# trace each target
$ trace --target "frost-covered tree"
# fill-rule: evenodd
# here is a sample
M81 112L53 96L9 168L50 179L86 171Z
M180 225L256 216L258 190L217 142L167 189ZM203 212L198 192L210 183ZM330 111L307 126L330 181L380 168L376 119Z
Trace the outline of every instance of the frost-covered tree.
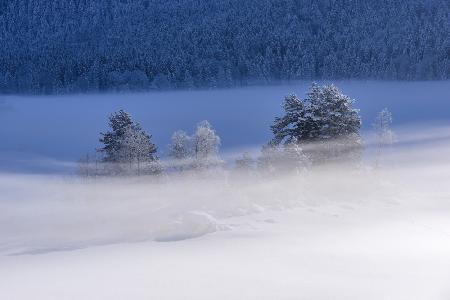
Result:
M138 123L134 122L129 114L122 110L120 110L110 115L109 120L110 131L102 134L100 141L104 146L97 150L103 154L102 162L110 166L110 170L116 173L122 173L126 171L133 174L136 170L137 175L146 174L152 174L159 173L161 170L156 154L157 150L156 146L151 141L151 136L144 131Z
M170 144L169 145L169 155L176 170L198 169L197 170L207 169L221 165L222 161L219 155L220 138L212 127L209 122L205 120L199 123L196 127L194 132L191 137L185 131L177 131L172 135Z
M359 110L353 108L354 100L340 92L336 86L331 85L320 87L314 83L306 100L308 104L308 110L309 136L308 140L314 142L313 147L312 158L317 161L325 161L344 160L348 161L357 160L361 154L362 146L362 140L360 135L361 119L359 115Z
M359 134L361 123L361 119L359 115L359 111L353 107L354 101L349 97L341 93L339 89L333 85L328 85L321 87L315 84L313 84L306 100L309 103L307 112L310 113L309 118L311 123L310 136L314 139L324 140L352 136L359 140Z
M337 87L333 85L320 86L313 84L308 93L306 99L302 100L295 95L290 95L284 98L283 107L286 114L282 117L277 117L274 123L271 127L274 137L271 142L276 145L290 143L296 140L295 144L303 145L306 153L315 163L332 160L351 159L357 158L361 152L362 142L360 134L361 119L358 110L353 107L354 100L341 93Z
M193 154L195 167L202 169L202 168L206 168L220 165L222 161L219 156L218 152L221 141L219 137L208 121L205 120L200 122L197 126L195 131L192 137Z
M290 94L284 98L283 107L285 114L283 117L276 117L274 123L271 128L274 135L273 144L288 143L295 139L296 140L305 140L309 138L309 132L311 131L309 127L311 125L307 117L308 111L307 104L296 96L295 94Z
M126 131L130 126L133 127L139 126L134 122L129 114L123 110L119 110L109 116L109 123L110 131L101 134L100 142L104 145L98 151L104 155L103 161L108 162L116 162L119 160L118 156L121 145L120 143Z
M136 172L138 176L142 174L146 175L160 173L161 169L156 154L156 146L150 141L150 136L137 126L128 126L119 140L119 148L117 154L118 161L120 164L129 166L129 170L132 174Z
M386 146L391 145L395 139L395 135L391 128L392 121L393 121L391 112L386 108L379 112L373 124L373 127L375 131L376 143L376 149L375 168L378 168L381 158L383 150Z

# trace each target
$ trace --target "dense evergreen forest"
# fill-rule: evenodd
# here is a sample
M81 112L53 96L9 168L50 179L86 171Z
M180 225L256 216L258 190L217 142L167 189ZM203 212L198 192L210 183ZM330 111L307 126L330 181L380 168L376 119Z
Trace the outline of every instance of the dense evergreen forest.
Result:
M415 80L448 79L450 74L450 1L446 0L180 0L45 0L0 0L0 93L69 93L73 92L229 86L297 79L360 79Z

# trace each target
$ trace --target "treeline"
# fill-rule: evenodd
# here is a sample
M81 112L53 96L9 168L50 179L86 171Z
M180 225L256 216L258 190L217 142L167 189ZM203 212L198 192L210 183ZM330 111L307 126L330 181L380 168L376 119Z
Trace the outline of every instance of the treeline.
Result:
M74 92L232 86L283 80L320 79L448 79L450 75L450 2L446 0L264 0L204 0L200 1L188 0L169 1L161 0L108 0L104 1L84 0L0 0L0 93L67 93Z
M293 94L286 96L283 102L284 116L276 118L272 126L273 137L261 150L261 154L254 159L249 153L244 153L236 159L234 169L242 174L277 175L287 173L300 173L314 166L335 163L355 167L361 165L361 157L364 147L360 133L361 121L358 110L353 107L354 100L345 95L334 85L320 86L313 84L305 98L301 99ZM157 155L157 148L153 143L149 134L124 111L120 110L109 116L109 131L101 134L102 147L97 150L97 155L95 159L87 157L80 160L80 174L84 176L119 176L162 175L165 171L176 172L212 173L224 169L225 161L219 156L220 138L209 122L201 121L191 135L181 130L173 133L168 149L169 158L162 163ZM390 128L392 117L389 111L386 109L380 112L375 122L377 150L375 158L375 168L379 165L383 147L393 142L393 134Z

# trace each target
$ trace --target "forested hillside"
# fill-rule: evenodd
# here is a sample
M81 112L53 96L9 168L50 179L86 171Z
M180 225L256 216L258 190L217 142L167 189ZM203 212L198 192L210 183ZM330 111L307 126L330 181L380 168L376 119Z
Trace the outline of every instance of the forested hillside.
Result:
M263 83L280 80L329 78L338 79L390 79L413 80L446 79L450 78L450 1L444 0L190 0L45 0L0 0L0 93L65 93L85 91L129 90L243 85L256 82Z

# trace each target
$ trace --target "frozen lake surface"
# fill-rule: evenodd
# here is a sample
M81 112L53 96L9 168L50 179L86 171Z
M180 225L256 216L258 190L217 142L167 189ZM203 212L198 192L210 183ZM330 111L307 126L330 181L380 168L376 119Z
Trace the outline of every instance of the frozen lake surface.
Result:
M269 127L275 116L282 114L281 103L284 96L293 92L304 98L311 82L298 82L290 84L271 86L238 88L222 90L177 91L119 94L47 96L0 96L0 171L41 172L66 171L72 167L72 162L99 146L98 140L100 132L107 130L107 115L119 109L126 109L153 136L153 140L157 144L160 156L164 157L171 134L180 129L190 132L198 121L206 119L210 121L222 139L222 150L227 151L247 147L258 147L268 141L271 135ZM423 82L336 81L334 83L346 94L355 99L363 119L363 130L370 130L370 126L377 112L386 106L393 112L395 126L415 123L450 123L450 112L447 107L450 100L450 81Z

